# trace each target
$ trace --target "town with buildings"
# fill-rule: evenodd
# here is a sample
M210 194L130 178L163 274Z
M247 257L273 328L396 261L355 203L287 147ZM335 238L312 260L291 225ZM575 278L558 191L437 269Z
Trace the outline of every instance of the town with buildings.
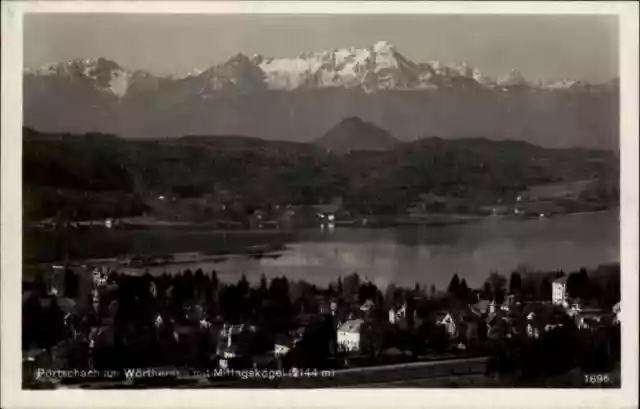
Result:
M337 279L326 288L281 277L250 284L244 276L235 284L219 282L216 272L188 271L173 276L127 275L99 266L85 266L83 270L62 266L23 284L23 383L26 388L85 387L110 384L145 387L199 383L206 386L243 387L249 385L230 370L272 370L324 375L326 379L306 380L312 388L335 379L359 383L376 382L378 372L404 364L409 372L393 371L406 379L421 378L445 379L457 374L481 376L484 385L557 386L549 378L575 385L576 379L566 379L569 373L614 373L620 359L620 306L619 265L605 265L591 271L583 269L572 273L513 272L509 280L493 272L481 289L472 289L455 274L447 289L441 290L417 283L413 289L390 286L383 290L355 274ZM37 373L37 368L86 370L101 374L94 379L45 377ZM163 377L130 377L126 372L143 368L174 375ZM278 387L279 379L257 381L258 387Z

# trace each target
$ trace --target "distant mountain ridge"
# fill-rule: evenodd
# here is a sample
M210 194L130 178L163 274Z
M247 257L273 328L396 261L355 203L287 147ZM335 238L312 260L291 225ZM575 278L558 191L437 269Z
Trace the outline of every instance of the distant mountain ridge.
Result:
M495 78L485 76L479 68L469 66L466 62L446 64L438 61L416 63L406 59L389 41L380 41L369 47L363 48L351 47L303 53L295 57L282 57L268 58L256 53L251 58L239 53L224 63L204 69L194 68L187 75L180 77L157 77L145 71L125 69L113 61L102 58L90 58L61 62L49 63L37 68L26 68L24 74L32 76L63 76L82 77L96 81L96 86L111 90L114 95L122 97L137 79L152 77L158 80L178 82L198 77L210 79L212 89L220 89L223 84L244 88L252 86L277 90L341 87L346 88L360 87L369 92L380 90L413 90L455 87L484 87L491 88L528 87L546 89L607 86L607 84L591 84L581 80L565 79L539 84L530 83L517 70L513 69Z
M467 136L519 139L545 146L581 146L615 148L618 134L618 84L616 80L603 84L594 84L568 79L542 85L529 82L518 72L513 70L494 79L484 75L480 69L464 63L446 64L436 61L416 63L407 59L390 42L382 41L366 48L351 47L304 53L295 57L234 56L227 61L179 78L155 76L145 71L125 69L115 62L102 58L92 58L48 64L38 68L24 70L24 125L48 132L102 132L134 137L176 137L187 134L228 134L255 135L270 139L309 141L319 138L334 124L346 117L355 116L386 129L402 141L432 135L448 138Z

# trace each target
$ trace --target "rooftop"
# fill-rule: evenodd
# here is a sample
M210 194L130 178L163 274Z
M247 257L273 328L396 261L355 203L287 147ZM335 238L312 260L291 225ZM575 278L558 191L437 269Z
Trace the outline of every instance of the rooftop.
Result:
M291 347L293 345L294 341L292 336L288 334L277 334L275 337L275 344L280 345Z
M338 329L339 331L350 332L359 332L361 327L364 322L364 320L360 319L354 319L344 322Z
M568 276L566 275L564 276L563 276L554 280L553 282L556 283L566 284L567 280L568 280Z

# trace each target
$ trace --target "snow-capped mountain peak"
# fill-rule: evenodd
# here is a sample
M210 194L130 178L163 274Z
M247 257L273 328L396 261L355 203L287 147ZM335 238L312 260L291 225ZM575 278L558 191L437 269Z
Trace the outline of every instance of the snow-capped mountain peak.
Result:
M374 44L372 48L374 52L381 54L384 53L392 53L395 51L393 45L388 41L382 40L384 41L379 41Z
M524 86L529 85L525 79L519 71L513 69L508 72L498 77L497 81L497 85L503 87L513 87Z
M267 58L262 57L253 59L264 72L268 86L273 89L319 88L330 87L343 87L347 88L362 87L366 90L396 88L406 88L417 76L414 65L402 57L388 41L379 41L371 46L364 48L349 47L345 48L336 48L318 52L308 52L302 53L295 57Z
M124 69L115 62L102 58L90 59L82 60L79 66L84 76L92 79L102 86L105 91L109 91L118 97L123 97L127 91L130 84L132 73Z
M265 88L266 86L263 72L252 60L242 53L238 53L224 63L213 66L203 71L195 77L201 85L199 89L199 94L206 98L210 97L212 92L223 90L236 90L244 93L249 92L257 91Z
M59 76L71 79L82 79L91 81L96 88L111 93L119 98L123 97L128 89L133 73L119 66L116 62L101 57L99 58L92 58L76 59L62 63L48 63L34 69L25 70L27 74L39 76Z
M486 86L492 86L496 83L495 79L485 76L479 68L474 68L472 72L472 78L481 85Z
M547 83L542 85L543 88L550 89L566 89L577 88L585 85L583 81L567 79L566 78L560 80Z
M156 77L142 71L132 72L105 58L93 58L79 59L64 63L50 63L38 68L25 70L26 75L48 77L77 78L91 82L95 88L122 100L134 83L144 82L145 89L151 84L186 81L197 89L197 94L206 95L221 89L248 92L265 89L282 90L329 88L358 88L368 92L383 90L416 90L446 88L493 88L504 89L526 87L554 89L571 89L580 86L581 82L566 80L539 86L528 82L518 71L512 70L495 79L485 76L480 69L465 62L453 63L444 63L440 61L414 62L404 57L391 42L382 40L364 47L347 47L326 49L322 51L305 51L295 56L269 57L258 54L247 56L240 53L221 64L211 66L203 70L195 69L185 75L167 78Z

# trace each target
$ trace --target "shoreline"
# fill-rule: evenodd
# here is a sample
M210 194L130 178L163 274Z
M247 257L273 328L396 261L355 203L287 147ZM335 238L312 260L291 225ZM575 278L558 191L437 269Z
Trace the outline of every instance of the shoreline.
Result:
M329 235L342 230L347 234L351 231L399 230L427 230L435 224L407 224L378 226L340 225L323 229L318 225L310 227L286 229L262 229L190 231L181 230L185 236L175 233L178 241L183 237L195 243L210 242L209 244L193 246L186 245L157 247L155 252L153 248L141 249L137 252L127 251L123 248L101 251L92 251L88 248L72 252L73 256L65 260L72 265L95 264L105 263L141 269L162 266L177 266L202 263L222 263L233 257L242 257L254 259L275 259L286 253L288 245L303 240L306 234L320 234ZM565 214L549 218L523 218L509 215L505 216L498 215L452 222L439 227L473 225L472 221L485 221L485 223L515 220L529 221L528 226L538 220L542 223L549 223L556 219L561 222L563 216L587 216L591 214L615 214L610 209L596 212ZM52 264L65 264L63 254L52 254L43 254L39 257L35 254L23 260L23 271L45 267L49 268ZM142 239L148 235L150 240L156 237L154 230L136 231L105 230L94 231L98 238L104 236L107 240L106 244L115 241L127 240L140 234ZM56 234L47 232L40 237L35 236L33 240L49 242ZM158 230L162 241L165 234ZM169 234L174 230L168 229L163 231ZM132 259L136 261L131 264L125 264ZM82 240L82 232L76 239ZM69 240L73 240L74 234L70 234ZM99 239L98 244L103 242Z
M560 213L541 217L533 215L499 214L482 215L458 213L433 213L421 215L375 215L347 220L336 220L332 223L307 223L291 224L286 227L265 227L249 228L238 222L207 222L203 223L167 221L153 219L140 222L131 222L129 218L121 219L108 219L117 222L113 228L107 228L103 223L82 221L78 222L68 222L82 227L86 230L139 231L150 230L180 230L211 231L222 233L240 233L253 234L278 232L284 234L301 230L324 226L363 228L379 228L413 226L443 226L460 224L491 219L535 220L535 219L596 214L602 213L619 212L620 208L616 208L588 211ZM29 226L25 229L55 233L63 231L63 229L47 229L37 226ZM268 220L262 223L271 225L279 223L274 220ZM236 228L228 228L236 224ZM226 226L218 228L221 224ZM32 224L42 223L39 221Z

